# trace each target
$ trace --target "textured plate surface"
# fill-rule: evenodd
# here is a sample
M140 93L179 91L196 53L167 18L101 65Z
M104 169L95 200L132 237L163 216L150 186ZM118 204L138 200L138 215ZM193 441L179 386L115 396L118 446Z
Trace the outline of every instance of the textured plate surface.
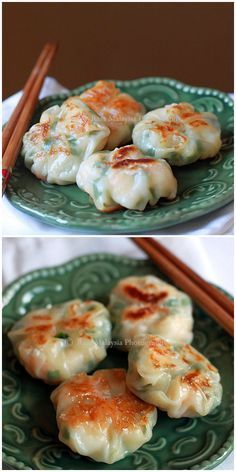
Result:
M54 412L49 396L52 388L40 381L32 379L19 364L14 355L6 334L12 324L30 309L62 302L72 298L93 298L107 304L110 290L120 278L132 275L154 274L163 276L149 261L130 259L125 257L105 254L95 254L78 258L62 266L35 271L23 276L8 287L4 293L3 338L3 459L5 463L17 469L140 469L212 469L226 458L233 448L233 347L231 338L196 305L194 309L195 324L193 345L209 358L218 369L221 375L223 387L223 399L221 404L212 414L202 418L186 419L169 419L165 413L159 412L159 417L152 439L135 453L112 465L93 462L86 458L73 453L56 439L58 434ZM107 357L97 368L126 367L127 354L110 350Z
M19 209L49 224L57 226L110 233L140 233L150 230L154 230L177 224L205 214L223 206L233 200L233 103L227 94L214 90L189 86L171 79L163 78L145 78L129 81L115 81L116 85L123 91L127 92L145 105L147 111L170 103L184 101L190 102L199 111L211 111L217 115L221 123L223 140L223 147L215 158L179 168L172 168L178 180L178 195L173 202L162 201L155 207L147 209L143 212L128 210L123 210L109 214L98 212L86 193L78 189L77 185L63 186L51 185L41 182L25 168L22 158L19 159L8 187L7 195L12 204ZM41 114L44 110L53 105L62 103L69 95L78 95L95 83L90 83L66 94L54 95L40 101L34 116L32 123L38 122Z

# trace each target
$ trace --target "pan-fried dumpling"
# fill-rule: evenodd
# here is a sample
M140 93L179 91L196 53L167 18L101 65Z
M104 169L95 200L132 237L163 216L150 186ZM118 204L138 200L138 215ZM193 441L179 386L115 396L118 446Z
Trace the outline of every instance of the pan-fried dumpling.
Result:
M91 372L106 356L106 348L110 342L111 328L108 311L102 304L95 301L82 301L77 299L46 309L40 309L30 312L21 318L12 328L8 334L14 348L14 350L21 363L31 376L41 379L50 384L57 384L66 379L79 372Z
M80 98L103 119L110 130L110 135L106 145L106 149L112 150L116 147L129 143L131 140L132 130L134 126L141 118L145 110L142 104L138 103L135 99L126 93L122 93L115 85L113 82L111 82L100 80L91 88L81 94Z
M158 160L145 156L136 146L130 145L115 150L111 152L105 151L95 153L83 162L80 167L77 176L77 185L91 196L97 209L104 212L110 212L115 210L122 206L129 209L139 210L143 211L148 204L155 205L162 196L170 200L175 198L177 190L177 183L170 167L166 161L162 160Z
M55 389L50 397L56 410L57 422L59 430L59 439L75 452L89 457L96 461L111 464L121 459L130 453L135 451L152 437L152 429L156 422L157 418L156 408L142 401L136 397L127 389L125 380L126 372L122 369L97 370L91 377L84 373L78 374Z
M206 358L190 345L178 344L170 344L162 338L154 335L146 335L136 337L135 344L131 349L129 353L129 367L127 375L127 382L128 388L140 398L150 403L167 412L168 416L173 418L203 416L207 415L211 412L221 403L222 393L222 387L220 381L220 376L216 368Z
M69 97L61 106L56 105L43 112L39 123L33 125L25 135L23 141L23 148L22 152L25 159L25 164L37 178L41 179L49 183L63 185L75 183L76 179L76 175L81 161L96 151L103 149L107 141L110 131L101 118L77 97Z
M167 159L170 164L180 166L192 163L200 159L204 159L214 157L221 147L221 133L219 121L213 113L205 112L197 112L192 105L185 103L167 105L163 108L157 109L147 113L139 123L137 123L133 131L133 142L145 153L156 158L162 158Z
M192 306L190 298L184 293L162 280L151 275L137 277L133 276L121 279L113 289L110 295L110 303L108 308L110 312L113 325L113 338L117 343L117 347L125 350L129 350L135 336L148 333L159 335L174 342L191 343L193 335L192 331L193 327Z

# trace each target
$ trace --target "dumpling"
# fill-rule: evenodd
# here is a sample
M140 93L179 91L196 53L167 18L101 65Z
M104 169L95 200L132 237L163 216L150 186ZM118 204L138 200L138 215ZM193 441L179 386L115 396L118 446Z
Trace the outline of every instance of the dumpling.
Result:
M103 119L110 130L110 135L105 149L113 150L115 147L129 143L131 140L132 130L134 126L141 118L145 111L143 105L139 103L132 97L126 93L122 93L115 85L113 82L111 82L100 80L91 88L81 94L80 98Z
M145 153L156 158L160 158L167 159L170 164L180 166L192 163L200 159L204 159L214 157L221 147L221 133L219 121L213 113L205 112L197 112L192 105L185 103L167 105L163 108L157 109L147 113L139 123L137 123L133 131L133 142Z
M111 335L111 325L108 311L102 304L95 301L83 301L77 299L49 308L35 310L30 312L21 318L12 328L8 334L14 348L14 350L20 362L31 376L41 379L50 384L57 384L66 379L79 372L91 372L106 356L106 349L110 343Z
M106 151L95 153L83 162L80 167L77 176L77 185L91 196L97 209L104 212L110 212L123 207L136 210L144 210L147 204L155 205L162 196L170 200L175 198L177 190L177 183L170 167L166 161L153 159L144 155L136 146L131 145L116 149L112 152Z
M193 330L192 304L188 296L171 285L156 277L151 275L137 277L133 276L121 279L113 289L110 295L110 302L108 308L110 312L113 325L113 338L117 343L117 347L125 350L129 350L135 336L148 333L159 335L171 341L175 342L190 343L193 337L192 328Z
M23 148L22 153L24 156L25 164L37 178L52 184L66 185L76 182L76 175L81 161L96 151L103 149L107 141L110 131L101 118L77 97L75 96L66 100L61 107L56 105L43 112L39 123L33 125L23 138Z
M222 393L222 387L220 381L220 376L216 368L207 359L191 346L187 344L170 344L162 338L154 335L140 336L135 338L135 344L129 352L129 366L127 374L127 384L129 389L140 398L150 403L167 412L168 416L173 418L203 416L207 415L211 412L221 403Z
M57 422L59 430L59 439L75 452L89 457L96 461L111 464L123 458L129 453L134 452L152 437L152 429L156 422L157 418L156 408L135 397L126 387L126 372L122 369L97 370L93 375L89 376L84 373L78 374L55 389L50 397L56 410Z

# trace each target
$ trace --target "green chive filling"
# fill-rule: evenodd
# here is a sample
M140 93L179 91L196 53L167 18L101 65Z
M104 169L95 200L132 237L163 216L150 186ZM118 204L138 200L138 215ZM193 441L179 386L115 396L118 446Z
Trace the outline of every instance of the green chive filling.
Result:
M69 337L70 336L66 333L60 332L62 333L59 333L53 337L63 339L68 339Z
M69 440L70 438L70 434L68 429L66 428L64 428L63 431L62 435L65 440Z
M53 371L48 371L47 376L48 381L54 381L59 379L60 378L60 374L59 370L55 370Z

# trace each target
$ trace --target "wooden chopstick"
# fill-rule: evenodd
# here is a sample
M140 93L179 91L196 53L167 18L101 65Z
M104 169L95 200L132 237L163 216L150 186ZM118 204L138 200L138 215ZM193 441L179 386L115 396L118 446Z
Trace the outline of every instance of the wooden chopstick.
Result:
M183 290L194 300L220 325L232 336L234 335L234 320L227 310L220 305L200 286L167 257L149 242L149 238L135 237L131 240L147 254L160 269L181 289Z
M57 43L50 43L47 47L44 59L41 63L40 69L35 73L31 72L34 76L34 81L32 78L30 90L27 85L27 92L21 102L21 104L16 113L17 118L13 118L12 121L14 123L10 137L6 138L7 144L3 155L2 170L2 193L4 194L7 184L13 169L22 144L23 136L27 129L32 118L41 88L58 47ZM38 60L37 62L37 70L38 68Z
M181 270L199 286L210 296L224 309L234 318L234 305L233 301L228 298L225 294L207 282L182 261L166 248L156 240L152 238L148 238L149 243L161 253L166 256L169 260Z
M29 93L37 76L38 76L43 63L47 57L48 53L50 49L50 43L46 43L41 52L34 67L33 68L31 73L24 87L22 95L20 99L9 120L3 130L2 137L2 154L4 155L7 146L12 133L17 123L20 114L26 102Z

